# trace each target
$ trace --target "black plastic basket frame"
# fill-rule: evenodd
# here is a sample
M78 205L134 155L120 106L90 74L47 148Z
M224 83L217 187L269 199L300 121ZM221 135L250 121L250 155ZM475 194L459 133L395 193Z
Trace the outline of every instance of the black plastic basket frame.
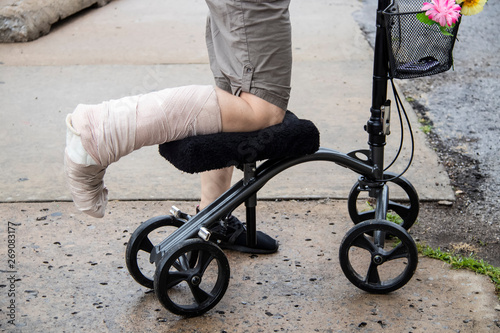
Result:
M422 22L416 18L418 14L426 14L421 10L424 0L395 0L383 12L385 18L389 53L390 71L390 77L400 79L407 79L432 75L444 72L450 69L453 64L453 58L452 54L460 22L460 18L453 28L446 28L446 31L452 35L444 35L440 29L439 24L429 25Z

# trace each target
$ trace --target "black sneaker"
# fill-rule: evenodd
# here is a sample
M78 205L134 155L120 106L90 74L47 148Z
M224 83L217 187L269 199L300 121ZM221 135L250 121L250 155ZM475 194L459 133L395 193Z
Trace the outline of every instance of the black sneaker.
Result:
M248 247L246 238L247 234L246 228L242 222L232 214L229 218L210 228L212 235L212 237L222 249L228 249L246 253L261 254L269 254L274 253L278 250L279 246L277 241L261 231L257 231L257 243L255 247Z

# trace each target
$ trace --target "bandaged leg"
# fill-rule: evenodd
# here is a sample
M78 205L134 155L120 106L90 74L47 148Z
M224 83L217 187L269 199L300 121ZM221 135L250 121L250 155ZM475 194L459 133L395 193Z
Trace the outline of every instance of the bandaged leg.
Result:
M109 101L96 105L79 105L73 113L67 117L67 145L65 153L65 168L74 202L78 209L94 217L102 217L107 203L107 190L103 182L106 167L135 150L145 146L160 144L165 142L179 140L189 136L200 135L220 132L222 128L220 110L215 90L212 86L188 86L178 88L166 89L161 91Z

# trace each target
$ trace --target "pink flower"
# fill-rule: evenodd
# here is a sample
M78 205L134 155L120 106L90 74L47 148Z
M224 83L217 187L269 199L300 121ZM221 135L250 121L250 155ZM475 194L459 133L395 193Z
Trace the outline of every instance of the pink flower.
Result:
M456 4L455 0L432 0L431 3L425 2L422 8L423 11L426 11L426 15L432 20L438 23L443 27L450 27L457 21L460 16L461 7Z

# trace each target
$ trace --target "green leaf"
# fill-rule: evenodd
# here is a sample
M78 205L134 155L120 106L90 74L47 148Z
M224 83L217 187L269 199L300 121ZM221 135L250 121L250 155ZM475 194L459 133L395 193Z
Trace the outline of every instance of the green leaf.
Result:
M442 34L446 36L454 36L446 29L454 29L452 28L456 25L454 24L450 27L444 26L446 27L441 26L436 22L430 19L426 14L422 12L423 13L418 13L416 16L418 20L427 25L432 26L435 24L438 26Z
M436 23L436 22L428 18L428 16L424 13L418 13L417 15L417 19L423 23L431 26Z
M447 31L448 27L444 27L440 26L441 33L446 36L454 36L449 32Z

